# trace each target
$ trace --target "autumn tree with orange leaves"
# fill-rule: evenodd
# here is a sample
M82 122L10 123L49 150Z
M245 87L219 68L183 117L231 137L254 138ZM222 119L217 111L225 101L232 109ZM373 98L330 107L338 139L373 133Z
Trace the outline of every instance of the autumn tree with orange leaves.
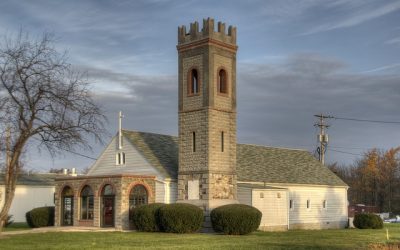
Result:
M340 166L335 163L329 166L328 167L346 182L350 186L348 196L350 204L361 204L377 206L381 212L392 212L396 214L400 214L400 188L396 188L400 186L400 147L392 148L386 151L380 151L377 149L372 149L365 153L363 157L350 166Z

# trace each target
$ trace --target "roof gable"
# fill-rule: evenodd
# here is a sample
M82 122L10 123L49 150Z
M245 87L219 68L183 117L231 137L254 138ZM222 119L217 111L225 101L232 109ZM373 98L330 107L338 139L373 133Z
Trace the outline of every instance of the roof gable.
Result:
M167 177L172 178L177 178L178 166L178 138L173 136L150 133L123 130L123 134L137 149L147 160L153 166L159 171Z
M117 136L114 136L112 140L98 158L96 162L92 166L87 174L88 176L130 174L134 174L152 176L164 177L163 170L159 171L149 160L138 148L138 143L134 144L125 135L123 138L123 148L119 150ZM125 164L121 165L117 165L116 160L116 155L120 152L125 152Z

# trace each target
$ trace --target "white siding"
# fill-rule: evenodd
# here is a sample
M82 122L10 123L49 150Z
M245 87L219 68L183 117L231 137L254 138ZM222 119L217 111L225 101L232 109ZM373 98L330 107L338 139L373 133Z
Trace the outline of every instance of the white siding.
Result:
M9 215L13 215L14 222L26 222L25 213L36 207L49 206L54 206L54 198L55 186L31 186L17 185L14 198L12 204L10 208ZM4 204L4 186L0 187L1 194L0 208L2 208Z
M97 161L93 165L88 173L89 176L98 175L120 174L124 173L129 174L140 175L144 175L155 176L160 179L163 179L163 177L140 153L124 136L123 139L123 149L118 150L118 143L117 136L114 136L110 143L99 157ZM116 165L116 156L117 152L125 152L126 161L125 165Z
M288 187L290 192L289 199L294 201L293 209L289 210L290 218L290 224L307 223L323 223L328 224L335 221L347 221L347 191L345 188L325 187ZM327 204L325 210L323 207L323 201L326 200ZM310 208L307 210L307 200L310 200Z
M334 227L338 225L342 226L346 225L348 219L347 202L347 187L315 185L283 184L265 183L269 186L288 189L288 196L286 205L289 210L289 229L291 225L313 225L314 228L325 228ZM289 209L289 200L293 200L294 204L293 209ZM253 182L249 184L263 185L264 183ZM307 210L307 200L310 200L310 208ZM323 201L326 200L327 204L326 208L323 208ZM238 189L238 195L240 198L240 189Z
M155 195L155 202L160 203L166 203L166 184L162 182L156 180L155 185L156 190Z
M177 200L178 194L177 189L178 191L177 187L177 183L175 182L169 182L169 196L167 202L168 203L175 203Z
M274 227L279 226L287 226L288 221L287 190L281 190L253 189L252 194L252 206L258 209L262 212L262 217L260 225L260 228Z
M252 189L247 187L242 187L238 186L237 189L237 194L238 200L240 204L244 204L252 206Z

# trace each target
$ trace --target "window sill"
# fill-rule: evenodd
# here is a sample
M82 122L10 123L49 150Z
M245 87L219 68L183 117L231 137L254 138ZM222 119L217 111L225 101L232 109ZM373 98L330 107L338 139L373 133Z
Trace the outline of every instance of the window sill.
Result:
M228 98L229 97L229 93L225 93L217 92L217 95L223 97L227 97Z

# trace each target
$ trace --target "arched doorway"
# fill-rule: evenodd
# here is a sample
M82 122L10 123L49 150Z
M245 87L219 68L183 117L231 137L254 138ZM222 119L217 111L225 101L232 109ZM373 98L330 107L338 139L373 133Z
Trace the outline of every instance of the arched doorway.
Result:
M143 185L137 184L139 185L135 185L131 190L129 196L129 217L131 221L132 217L133 209L141 205L148 204L148 193L146 189Z
M62 215L61 220L61 225L66 226L72 226L73 224L73 218L74 198L74 193L71 187L67 186L66 185L62 191L61 199L62 203L62 209L61 213Z
M102 194L102 218L101 223L102 221L102 227L112 227L114 226L115 204L115 193L113 187L108 184L103 187L101 194Z

